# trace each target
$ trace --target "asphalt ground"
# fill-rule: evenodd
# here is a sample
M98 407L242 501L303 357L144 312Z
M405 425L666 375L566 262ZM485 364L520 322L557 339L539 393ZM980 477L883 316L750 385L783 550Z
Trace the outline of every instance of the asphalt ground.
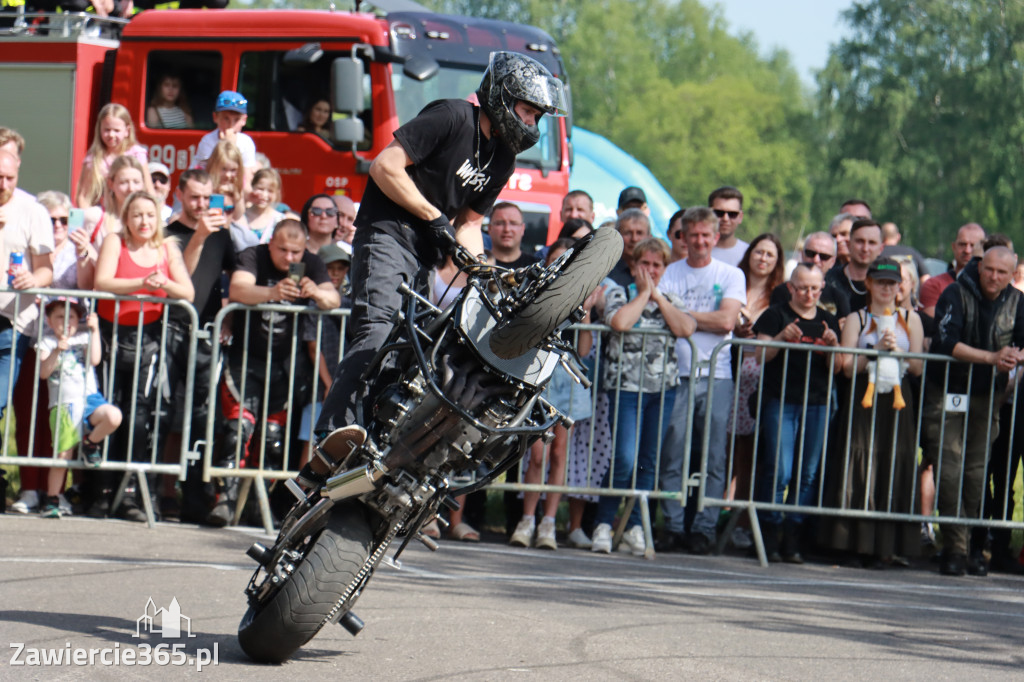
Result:
M660 554L654 561L564 549L551 552L486 543L474 545L444 541L436 554L417 544L403 555L401 571L383 566L355 608L367 627L355 638L337 626L328 627L282 667L249 663L236 643L235 632L246 603L242 591L254 566L243 551L261 532L251 529L218 530L164 523L153 529L125 522L68 518L57 521L8 514L0 519L0 638L13 647L0 654L0 680L197 678L222 680L353 679L587 680L674 679L721 680L908 680L1021 679L1024 674L1024 577L948 578L926 569L871 571L819 564L758 566L754 559ZM192 638L135 637L136 629L151 597L156 607L169 607L176 597ZM98 652L92 665L11 665L16 654L19 661L76 650L109 649L119 665L103 665ZM126 665L125 649L137 656L161 643L183 643L184 666ZM187 660L215 650L218 658L200 673Z

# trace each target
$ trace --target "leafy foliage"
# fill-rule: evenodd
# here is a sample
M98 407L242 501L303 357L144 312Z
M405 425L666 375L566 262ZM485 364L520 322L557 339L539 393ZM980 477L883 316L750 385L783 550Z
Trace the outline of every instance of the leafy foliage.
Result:
M646 164L682 206L704 203L710 190L725 184L737 185L745 193L746 238L768 230L795 237L809 219L813 157L817 146L805 133L813 123L809 99L784 52L761 58L751 36L730 36L718 12L695 0L635 0L631 2L572 0L539 1L443 0L428 4L438 11L502 19L537 25L550 33L559 45L566 62L572 89L575 124L607 137Z
M845 195L873 196L875 213L900 224L907 242L941 255L958 225L974 220L989 229L1008 233L1018 244L1023 237L1019 224L1024 208L1024 195L1016 191L1024 177L1024 126L1018 113L1024 105L1024 6L1020 2L968 0L875 0L857 3L844 14L853 32L836 47L819 78L818 107L827 142L823 180L815 197L817 204L833 205Z

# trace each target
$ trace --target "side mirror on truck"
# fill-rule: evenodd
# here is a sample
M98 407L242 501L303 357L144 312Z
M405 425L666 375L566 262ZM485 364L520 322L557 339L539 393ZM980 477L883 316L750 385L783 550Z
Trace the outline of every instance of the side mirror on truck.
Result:
M333 129L334 139L339 143L348 143L354 146L364 139L364 122L357 115L363 111L363 90L364 70L363 61L357 58L341 57L334 60L331 69L331 101L334 111L349 116L333 121Z

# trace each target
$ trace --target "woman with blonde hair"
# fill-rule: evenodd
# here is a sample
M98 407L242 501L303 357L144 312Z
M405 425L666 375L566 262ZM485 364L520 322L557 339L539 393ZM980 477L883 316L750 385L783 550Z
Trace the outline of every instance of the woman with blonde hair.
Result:
M135 135L135 127L130 114L124 106L113 102L104 106L99 112L92 142L82 166L76 197L76 205L84 209L98 204L104 197L104 188L114 161L121 156L126 155L136 158L142 165L144 185L148 191L153 192L152 183L146 165L148 161L148 153L145 147L137 143Z
M117 347L109 354L114 364L110 401L128 412L134 407L134 429L121 429L114 434L108 458L126 457L133 462L148 461L151 448L156 446L148 442L152 417L163 389L160 345L163 303L128 300L101 300L96 304L102 331L107 345L113 343L115 328ZM194 289L181 253L174 240L165 239L160 217L159 200L147 191L136 191L127 196L121 215L122 231L103 241L96 266L95 290L128 297L137 296L180 299L191 302L194 297ZM115 481L109 476L100 475L95 504L89 515L102 516L108 514ZM135 521L146 521L134 497L126 492L121 511L123 518Z
M146 168L135 157L125 155L117 158L111 163L109 175L104 183L104 200L101 205L92 206L84 210L85 220L85 228L89 235L89 241L98 248L106 235L121 233L122 228L120 216L126 200L132 193L144 190Z

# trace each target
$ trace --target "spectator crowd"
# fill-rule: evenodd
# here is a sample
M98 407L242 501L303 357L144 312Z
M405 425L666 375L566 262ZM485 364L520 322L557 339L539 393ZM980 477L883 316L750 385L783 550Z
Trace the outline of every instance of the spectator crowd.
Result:
M878 222L863 199L843 203L825 230L808 233L790 256L776 236L746 228L741 189L725 186L710 192L706 205L679 210L666 225L667 242L653 236L645 192L637 186L621 191L614 220L595 228L594 200L586 191L572 190L563 199L559 239L536 252L524 244L525 217L516 203L497 203L489 213L490 258L511 269L554 259L594 229L617 229L624 241L622 259L584 303L583 330L569 338L597 378L590 391L557 373L545 397L574 420L573 428L558 427L550 443L537 443L507 482L545 483L587 491L568 495L563 543L574 548L648 555L652 551L706 554L727 543L744 552L753 542L741 501L759 503L757 518L769 560L802 563L809 552L863 568L902 566L937 545L934 526L864 514L821 516L804 513L813 507L908 515L1012 520L1024 428L1016 428L1018 365L1024 362L1024 280L1011 241L968 222L951 237L953 261L934 275L893 223ZM310 458L312 429L344 343L340 316L290 315L262 304L284 303L324 312L345 308L356 204L346 195L313 194L296 211L281 202L281 179L244 130L248 104L241 94L225 90L216 101L213 130L197 141L196 161L171 188L168 167L148 159L127 109L112 103L101 110L73 199L59 189L32 196L17 187L24 142L16 131L0 127L0 259L9 267L8 288L0 293L0 409L11 396L18 452L43 457L83 460L69 477L64 468L23 466L13 511L55 517L72 513L144 521L145 490L161 518L219 526L238 522L241 479L228 475L204 485L200 464L189 463L184 481L155 476L121 485L122 473L103 462L178 462L185 421L191 422L191 451L215 410L218 466L299 470ZM939 571L951 575L1022 572L1009 529L944 523ZM506 533L512 545L553 550L559 546L559 494L505 494ZM149 125L182 123L192 117L173 77L162 82L146 115ZM451 515L450 536L461 541L479 541L484 506L479 494ZM434 301L445 306L466 282L449 259L435 273ZM697 506L697 494L663 496L646 508L644 491L686 492L699 472L707 498L736 501L734 510ZM56 295L33 300L16 292L41 288L104 292L123 299ZM317 101L306 116L304 131L322 135L330 103ZM219 311L229 302L258 307L232 314L216 329ZM183 398L189 362L196 372L190 412ZM592 495L601 488L631 493L624 508L615 494ZM924 361L924 352L952 357L956 362ZM213 373L219 371L216 400L207 399ZM643 526L659 521L654 548ZM215 345L223 346L223 370L213 364ZM49 409L32 411L34 391Z

